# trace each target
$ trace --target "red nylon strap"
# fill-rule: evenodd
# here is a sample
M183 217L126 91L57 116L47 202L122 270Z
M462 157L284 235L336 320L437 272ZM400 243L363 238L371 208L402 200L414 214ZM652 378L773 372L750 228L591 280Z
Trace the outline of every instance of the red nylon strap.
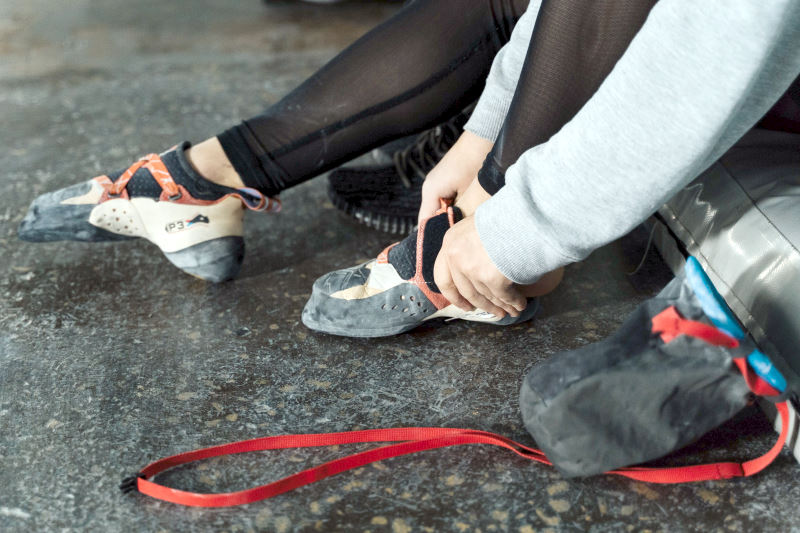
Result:
M780 392L774 388L756 374L748 364L745 358L736 358L734 362L744 378L748 386L753 393L759 396L776 396L780 395Z
M664 343L668 343L680 335L685 335L697 338L703 340L712 345L733 348L740 346L738 340L726 334L715 327L701 322L693 321L682 318L674 306L671 306L666 309L651 319L653 333L659 333Z
M178 454L155 462L142 469L141 474L148 478L171 467L206 458L245 452L278 449L313 447L372 442L406 442L376 448L331 461L284 478L269 484L238 492L218 494L201 494L172 489L141 478L137 479L137 487L140 492L158 499L189 506L218 507L244 504L266 499L354 468L385 459L426 450L466 444L490 444L506 448L523 457L546 464L550 464L541 451L522 445L502 436L482 431L453 428L395 428L336 433L275 436L237 442Z
M321 434L305 434L268 437L232 443L179 454L151 463L140 472L148 479L169 468L194 461L228 454L277 449L313 447L372 442L402 442L369 450L334 460L255 488L231 493L210 494L194 493L166 487L142 478L137 479L137 488L142 493L161 500L189 506L220 507L251 503L278 495L348 470L381 460L426 450L466 444L489 444L505 448L522 457L548 465L552 465L540 450L528 447L502 436L478 430L441 428L397 428ZM649 468L637 467L618 469L607 473L641 481L655 483L677 483L723 479L750 476L761 471L777 457L786 442L789 426L789 412L786 402L776 404L781 417L782 430L778 440L769 452L758 458L744 463L721 463L669 468Z
M275 436L236 442L178 454L152 463L144 468L135 483L139 492L161 500L189 506L220 507L251 503L278 495L348 470L360 467L373 462L426 450L469 444L489 444L507 449L522 457L544 464L553 465L541 451L521 444L500 435L478 430L451 428L396 428L334 433ZM223 455L266 450L314 447L373 442L378 443L396 443L343 457L283 478L275 482L250 489L231 493L207 494L188 492L163 486L146 479L174 466ZM775 404L781 418L781 432L775 445L762 456L744 463L730 462L667 468L628 467L606 473L646 482L667 484L724 479L754 475L770 465L781 451L788 437L790 422L789 410L786 401ZM652 319L653 331L660 334L665 343L683 334L702 339L711 344L732 347L738 346L737 340L706 324L683 319L674 307L670 307ZM752 393L763 396L778 396L779 392L755 374L743 357L734 360Z
M608 473L623 475L629 478L645 482L666 484L723 479L751 476L761 471L774 461L781 451L788 437L790 422L789 410L786 402L775 404L781 418L781 432L778 439L772 448L762 456L744 463L719 463L669 468L653 468L655 469L631 467Z

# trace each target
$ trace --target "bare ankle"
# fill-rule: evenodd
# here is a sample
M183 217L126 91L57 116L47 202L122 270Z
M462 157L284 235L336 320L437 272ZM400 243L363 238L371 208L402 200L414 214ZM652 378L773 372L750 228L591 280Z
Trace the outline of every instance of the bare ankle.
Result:
M476 177L468 188L457 198L456 205L462 212L465 217L472 216L480 205L491 197L481 186Z
M235 170L226 155L220 143L216 137L213 137L193 146L186 152L187 158L196 171L206 179L217 184L233 188L243 188L244 184L239 175Z
M536 283L529 285L521 286L520 289L523 295L529 298L541 296L551 292L559 285L563 278L564 268L562 267L543 275Z

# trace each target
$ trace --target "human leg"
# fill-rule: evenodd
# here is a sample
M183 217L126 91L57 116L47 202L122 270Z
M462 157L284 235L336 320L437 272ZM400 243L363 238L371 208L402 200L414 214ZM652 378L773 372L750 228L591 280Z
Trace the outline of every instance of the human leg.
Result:
M627 48L630 42L642 26L656 0L599 0L591 2L580 0L559 0L542 3L516 91L498 139L479 172L481 186L492 195L503 185L505 172L526 150L545 142L562 128L592 96Z
M349 48L268 111L192 148L184 144L162 154L153 154L128 168L37 198L20 226L20 238L33 241L72 240L98 241L142 237L156 243L171 261L186 272L215 282L234 277L243 259L242 218L245 207L259 209L277 205L265 196L274 195L386 140L428 127L456 112L476 96L482 78L527 2L523 0L417 0Z
M594 93L640 28L653 4L653 0L618 0L587 3L576 0L562 0L558 2L544 2L539 12L513 100L498 139L478 175L478 181L460 203L467 211L473 210L503 185L505 169L525 151L546 141L566 123ZM503 278L482 250L467 251L464 243L457 242L460 235L479 246L473 223L466 220L454 229L436 261L435 278L449 299L463 308L478 306L497 314L516 314L517 309L504 299L522 299L523 294L529 295L551 290L559 283L563 275L562 269L548 273L532 285L507 287Z
M219 135L222 146L244 183L269 195L306 180L390 140L427 129L455 114L477 98L495 55L508 39L514 24L527 6L528 0L418 0L409 3L394 16L358 40L283 99L262 113Z
M400 332L406 330L413 321L404 314L377 312L407 308L402 303L405 290L414 285L424 296L415 295L418 304L432 312L419 314L417 324L451 310L454 316L459 313L441 294L433 278L433 263L441 247L444 234L463 215L461 207L470 212L502 186L503 169L511 164L527 149L545 141L570 119L591 96L621 55L644 21L655 0L629 0L586 3L577 0L543 3L538 17L515 96L499 138L484 162L478 178L457 201L457 206L421 223L418 233L384 251L377 260L361 266L332 273L319 279L303 314L304 323L313 329L339 334L368 335L387 334L387 321L396 323ZM513 323L530 317L538 304L529 299L529 306L516 318L476 310L457 317L500 324ZM559 270L546 275L534 285L520 288L525 296L537 296L553 290L564 273ZM357 315L360 309L375 307L373 314ZM357 322L348 319L358 315Z

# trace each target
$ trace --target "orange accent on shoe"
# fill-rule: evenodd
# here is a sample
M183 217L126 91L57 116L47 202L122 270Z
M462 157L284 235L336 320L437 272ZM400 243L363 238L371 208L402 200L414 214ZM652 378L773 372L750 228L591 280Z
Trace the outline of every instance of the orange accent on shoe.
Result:
M388 264L388 254L391 249L400 242L396 242L386 247L377 257L375 261L379 264Z
M179 199L182 192L174 181L158 154L149 154L130 166L116 181L112 182L109 177L104 175L94 178L106 188L106 192L101 199L101 203L109 198L123 197L127 199L128 195L126 189L127 184L136 172L143 167L147 169L162 189L162 193L161 198L171 201L175 201Z
M282 209L282 203L279 198L275 197L266 197L266 204L263 208L254 210L259 211L263 211L273 213L279 213Z
M127 191L124 189L137 170L145 164L145 160L139 160L132 165L114 182L110 184L106 191L109 197L119 197L125 194L124 198L127 198Z
M101 185L104 189L98 203L102 203L110 199L115 198L130 199L126 189L123 189L121 193L112 195L111 191L113 186L113 183L109 177L105 175L92 178Z
M418 228L416 247L416 259L415 276L408 281L416 285L437 309L440 310L451 304L441 293L437 293L431 290L428 283L424 278L422 274L422 266L423 250L422 250L424 230L427 222L425 219Z
M256 189L246 187L238 189L239 193L230 193L234 196L240 199L248 209L255 211L276 212L274 213L280 212L282 208L282 204L279 198L275 197L266 197ZM251 197L257 197L260 201L256 204L252 204L242 193L245 193Z
M447 212L449 208L451 208L453 201L452 199L440 198L439 201L440 205L439 209L435 212L434 216Z
M130 166L117 180L112 182L108 176L104 175L94 178L105 190L98 203L114 198L130 199L126 187L135 173L142 167L146 168L162 189L159 200L182 204L197 205L210 205L215 204L231 196L238 198L248 209L256 211L280 212L282 205L278 198L266 197L257 191L248 188L243 191L259 197L259 201L256 205L246 200L242 194L236 193L231 193L212 201L202 200L193 197L186 188L176 183L158 154L153 153L145 156Z
M182 194L181 188L177 185L158 154L150 154L145 157L146 162L144 165L150 172L153 177L163 189L162 198L166 195L166 199L170 201L175 201L179 199Z
M439 200L440 204L440 208L436 211L434 216L441 214L446 213L448 214L448 218L449 226L451 227L455 225L453 205L453 199L441 198Z

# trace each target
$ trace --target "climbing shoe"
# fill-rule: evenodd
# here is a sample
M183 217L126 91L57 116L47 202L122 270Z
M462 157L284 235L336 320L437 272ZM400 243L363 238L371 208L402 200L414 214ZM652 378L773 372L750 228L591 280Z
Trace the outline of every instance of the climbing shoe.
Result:
M144 238L157 245L172 263L185 272L205 280L217 282L232 278L238 273L244 257L243 218L245 208L256 211L278 211L281 203L250 188L235 189L215 184L202 177L192 167L184 154L191 144L186 142L161 154L149 154L125 170L104 175L40 196L34 200L19 227L19 236L23 241L40 242L67 240L97 242Z
M436 215L420 223L416 233L408 236L405 240L387 247L376 259L360 265L328 273L314 283L311 296L302 313L302 321L308 328L330 334L354 337L378 337L398 334L412 329L424 322L435 318L458 319L502 325L510 325L529 320L538 311L538 299L529 299L527 307L518 317L506 316L502 318L479 309L465 311L449 302L440 292L433 279L434 263L446 231L461 218L460 210L444 203Z

